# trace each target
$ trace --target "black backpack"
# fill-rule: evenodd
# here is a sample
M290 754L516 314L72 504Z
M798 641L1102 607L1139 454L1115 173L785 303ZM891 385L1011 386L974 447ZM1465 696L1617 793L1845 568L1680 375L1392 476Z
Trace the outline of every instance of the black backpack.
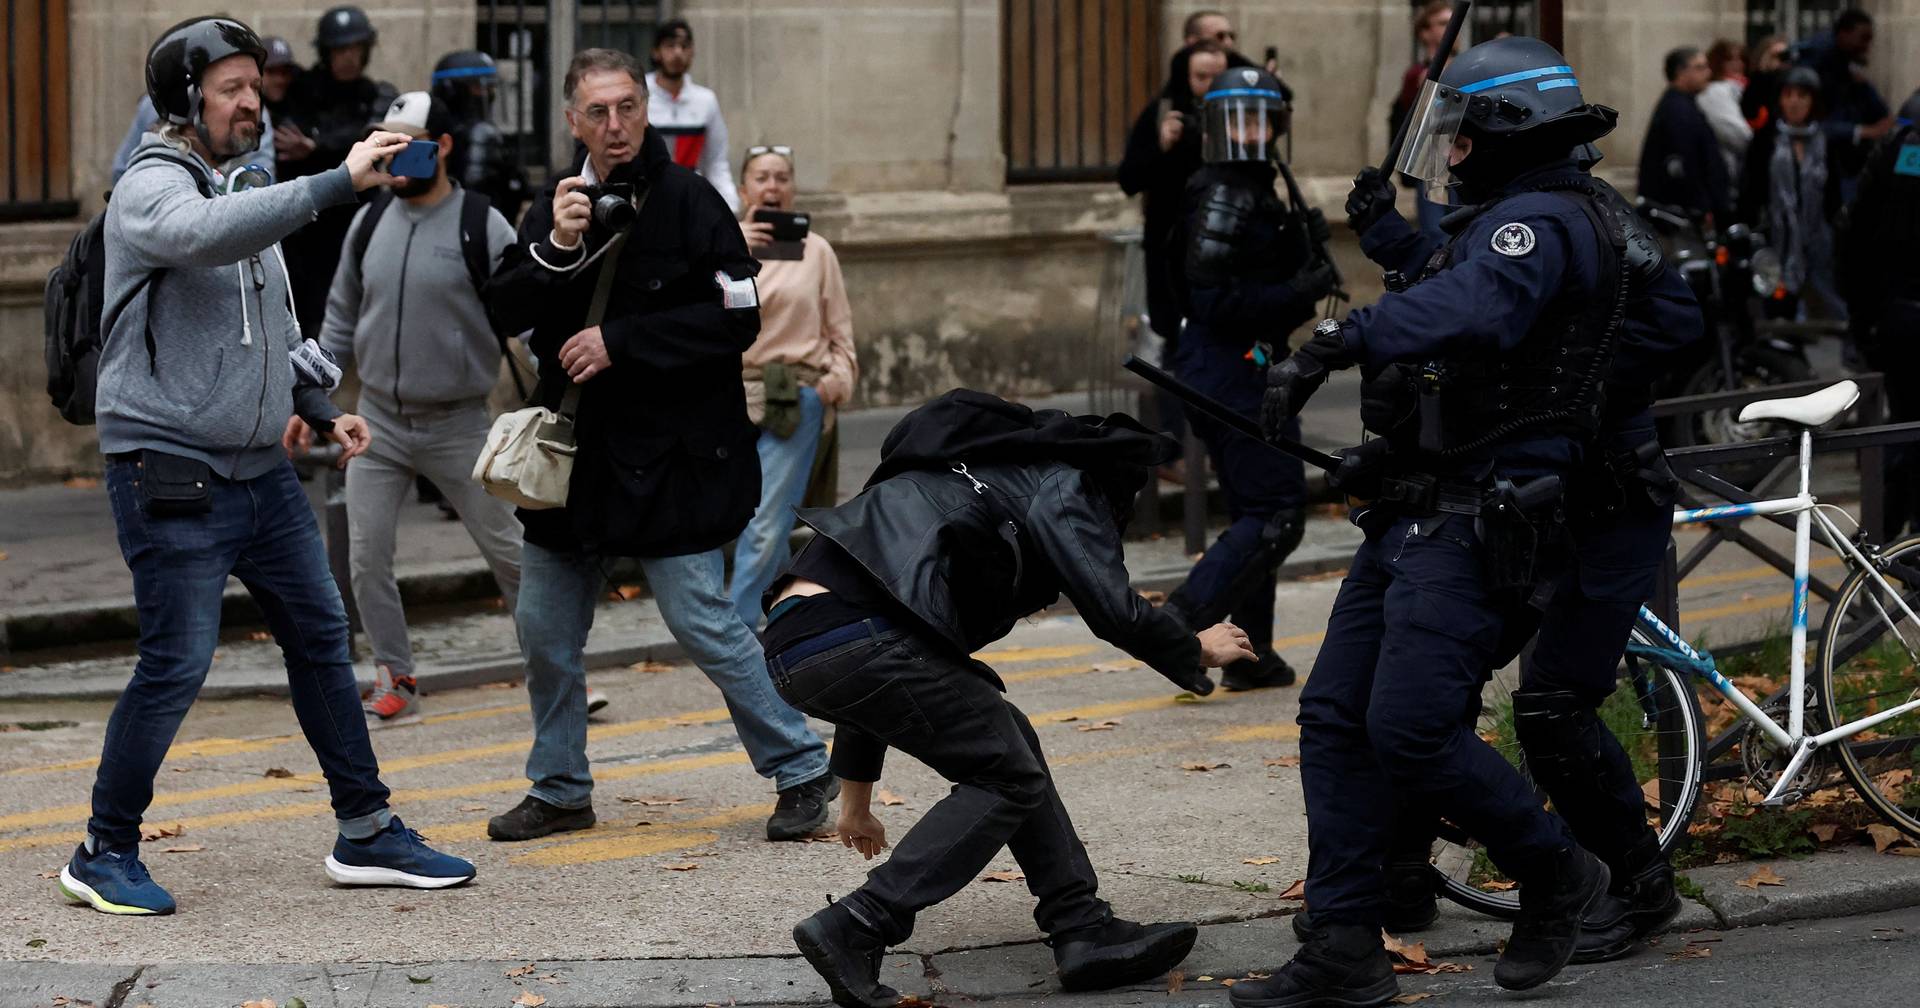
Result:
M459 190L463 200L459 226L462 255L476 294L482 294L491 273L492 259L488 245L490 199L478 192L463 187ZM380 219L396 198L391 191L382 188L371 201L365 218L350 239L351 256L356 272L364 273L362 265L374 231ZM496 337L521 400L526 400L527 393L517 361L511 353L508 334L495 332Z
M44 298L47 393L64 420L76 425L93 425L99 360L106 334L112 329L108 317L116 318L141 293L156 284L166 269L153 270L108 313L104 305L104 210L75 236L63 261L48 274ZM147 160L173 160L187 167L204 199L213 197L211 187L196 167L170 150L145 150L130 161L129 168ZM157 366L157 350L150 328L145 335L151 370Z

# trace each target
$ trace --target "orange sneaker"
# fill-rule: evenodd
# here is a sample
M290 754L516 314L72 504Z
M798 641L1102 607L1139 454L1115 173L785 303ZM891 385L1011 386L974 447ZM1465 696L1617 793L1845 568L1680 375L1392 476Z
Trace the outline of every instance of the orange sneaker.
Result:
M413 676L394 677L390 683L380 683L363 703L363 709L367 715L370 727L382 727L418 721L420 717L420 706L417 688Z

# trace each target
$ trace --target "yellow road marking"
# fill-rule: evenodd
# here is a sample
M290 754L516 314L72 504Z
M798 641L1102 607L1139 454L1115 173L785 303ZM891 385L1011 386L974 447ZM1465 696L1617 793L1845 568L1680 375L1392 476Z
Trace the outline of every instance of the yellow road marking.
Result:
M1691 610L1682 605L1680 614L1682 629L1730 616L1773 610L1779 611L1784 615L1793 598L1792 592L1784 592L1726 605Z
M701 818L625 828L603 836L552 845L511 858L511 863L544 866L573 865L627 859L695 846L718 839L718 834L706 830L725 828L763 818L769 814L769 806L764 805L740 806Z
M1002 681L1008 685L1061 678L1095 672L1095 666L1075 663L1001 675ZM1133 659L1125 659L1099 664L1099 670L1104 672L1137 669L1146 667L1144 663Z
M1682 579L1680 585L1685 588L1785 577L1779 570L1769 565L1758 565L1751 567L1712 574L1694 574ZM1835 555L1810 560L1810 569L1825 569L1843 566L1844 559Z
M1031 721L1054 724L1082 720L1094 721L1169 708L1194 701L1182 701L1173 696L1162 696L1104 703L1043 713L1029 717Z
M1299 741L1300 731L1296 724L1278 724L1256 725L1231 729L1214 736L1215 741L1235 743L1242 742L1271 741Z
M971 657L989 664L997 662L1007 663L1074 658L1089 654L1099 649L1098 645L1070 645L1062 646L1020 648L978 652Z

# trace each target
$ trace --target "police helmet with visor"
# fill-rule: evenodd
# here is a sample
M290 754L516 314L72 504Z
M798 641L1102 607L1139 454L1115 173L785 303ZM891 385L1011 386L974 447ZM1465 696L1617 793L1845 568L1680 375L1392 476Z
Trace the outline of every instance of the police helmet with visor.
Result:
M1290 129L1291 113L1290 94L1282 83L1270 73L1254 67L1235 67L1224 71L1214 80L1213 88L1202 97L1202 157L1208 163L1249 162L1270 163L1277 160L1278 140Z
M1439 80L1426 80L1413 107L1404 146L1395 165L1397 171L1438 188L1455 181L1481 190L1501 183L1532 166L1566 158L1569 149L1595 141L1612 130L1619 114L1611 108L1585 101L1576 74L1555 48L1533 37L1513 36L1475 45L1450 62ZM1462 137L1472 144L1458 156L1453 151Z
M352 5L341 5L329 9L323 13L317 23L314 45L323 54L330 50L360 43L372 44L377 42L378 34L366 12L362 8Z
M493 57L479 50L467 49L447 53L435 65L430 82L432 94L464 118L484 118L488 116L494 91L498 81L498 70Z

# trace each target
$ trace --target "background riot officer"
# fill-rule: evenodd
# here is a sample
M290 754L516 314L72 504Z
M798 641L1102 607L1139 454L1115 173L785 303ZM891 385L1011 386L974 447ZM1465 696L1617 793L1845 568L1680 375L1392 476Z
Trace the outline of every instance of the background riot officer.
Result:
M1274 978L1234 986L1235 1005L1254 1006L1328 999L1355 1005L1385 1004L1397 988L1378 935L1384 914L1383 869L1398 806L1422 803L1468 832L1521 888L1521 911L1494 975L1508 989L1534 988L1559 973L1574 951L1582 916L1609 888L1609 868L1574 842L1566 823L1542 808L1531 786L1474 731L1483 681L1517 609L1560 572L1538 544L1555 541L1559 498L1601 420L1603 392L1626 308L1626 243L1603 194L1568 152L1611 131L1618 113L1586 102L1562 55L1537 39L1510 37L1473 47L1422 88L1399 169L1419 179L1452 181L1467 210L1448 216L1449 241L1430 256L1412 286L1316 328L1313 338L1270 371L1262 426L1280 433L1331 370L1361 365L1370 379L1367 425L1387 436L1351 453L1338 478L1349 493L1373 499L1352 516L1366 534L1330 614L1326 638L1300 701L1302 775L1309 815L1310 858L1306 895L1320 928Z
M1257 415L1264 384L1261 368L1247 359L1258 343L1285 344L1288 332L1314 315L1315 302L1332 291L1336 279L1330 263L1315 258L1316 240L1309 230L1326 226L1317 212L1290 205L1276 194L1278 143L1290 124L1290 105L1282 84L1267 72L1246 66L1223 72L1203 99L1202 156L1206 163L1187 184L1188 213L1175 238L1186 251L1181 289L1186 325L1170 358L1172 369L1184 380L1250 417ZM1167 601L1193 625L1204 626L1229 618L1247 632L1259 660L1234 663L1223 671L1223 685L1229 690L1291 685L1295 673L1271 650L1276 568L1300 541L1304 525L1305 477L1301 462L1283 457L1199 413L1189 413L1189 421L1203 441L1226 496L1231 524Z
M329 9L318 20L314 42L320 60L295 78L287 102L288 128L276 132L276 150L284 180L314 173L336 166L390 106L398 92L391 83L369 79L365 71L378 35L364 10L347 4ZM295 301L305 334L314 338L325 315L325 302L346 233L358 207L347 205L322 210L313 222L282 243L294 277Z
M452 112L455 143L447 164L448 174L466 188L485 195L496 209L510 221L516 220L528 197L528 184L522 167L515 161L510 139L490 118L499 75L492 57L477 50L460 50L443 55L432 73L432 94Z
M1898 111L1895 129L1874 149L1861 176L1857 196L1846 212L1837 244L1852 332L1869 365L1895 379L1886 384L1889 418L1893 423L1920 419L1920 384L1912 377L1920 367L1920 92L1913 94ZM1920 454L1909 444L1889 450L1887 512L1892 525L1920 528Z

